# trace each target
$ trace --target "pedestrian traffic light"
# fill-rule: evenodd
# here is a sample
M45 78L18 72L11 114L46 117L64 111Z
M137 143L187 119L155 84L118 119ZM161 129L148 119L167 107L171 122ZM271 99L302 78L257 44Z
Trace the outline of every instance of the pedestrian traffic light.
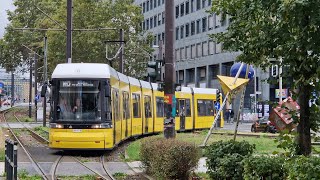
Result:
M154 71L150 72L148 72L148 77L149 77L156 81L161 81L161 65L162 67L161 62L163 61L159 60L156 60L158 61L152 61L147 63L147 67L154 69Z

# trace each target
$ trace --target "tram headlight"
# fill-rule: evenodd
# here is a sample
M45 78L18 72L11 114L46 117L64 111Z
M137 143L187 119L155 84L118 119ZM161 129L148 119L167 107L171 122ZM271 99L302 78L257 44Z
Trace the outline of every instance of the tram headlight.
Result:
M102 124L95 124L90 127L94 129L102 128L101 125Z
M50 128L56 128L60 129L64 128L64 125L55 123L50 123Z

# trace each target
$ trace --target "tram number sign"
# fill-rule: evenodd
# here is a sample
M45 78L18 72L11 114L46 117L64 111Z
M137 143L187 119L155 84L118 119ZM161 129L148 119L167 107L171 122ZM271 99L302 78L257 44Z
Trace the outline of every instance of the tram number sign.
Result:
M82 132L82 129L73 129L73 132L78 133Z
M164 103L168 104L172 104L172 94L168 94L164 96Z

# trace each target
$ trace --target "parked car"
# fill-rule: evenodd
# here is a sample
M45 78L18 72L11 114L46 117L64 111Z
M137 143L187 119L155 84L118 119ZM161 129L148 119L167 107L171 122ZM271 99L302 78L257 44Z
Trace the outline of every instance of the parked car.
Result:
M251 132L265 132L276 133L277 131L277 130L274 124L270 121L262 118L263 119L260 119L254 122L251 127Z

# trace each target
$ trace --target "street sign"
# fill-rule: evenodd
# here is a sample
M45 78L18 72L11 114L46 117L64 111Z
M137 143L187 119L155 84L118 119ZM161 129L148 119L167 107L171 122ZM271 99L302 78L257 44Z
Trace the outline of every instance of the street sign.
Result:
M38 94L35 96L35 100L38 101L39 101L40 97Z
M218 102L215 103L215 107L218 111L220 108L220 103Z

